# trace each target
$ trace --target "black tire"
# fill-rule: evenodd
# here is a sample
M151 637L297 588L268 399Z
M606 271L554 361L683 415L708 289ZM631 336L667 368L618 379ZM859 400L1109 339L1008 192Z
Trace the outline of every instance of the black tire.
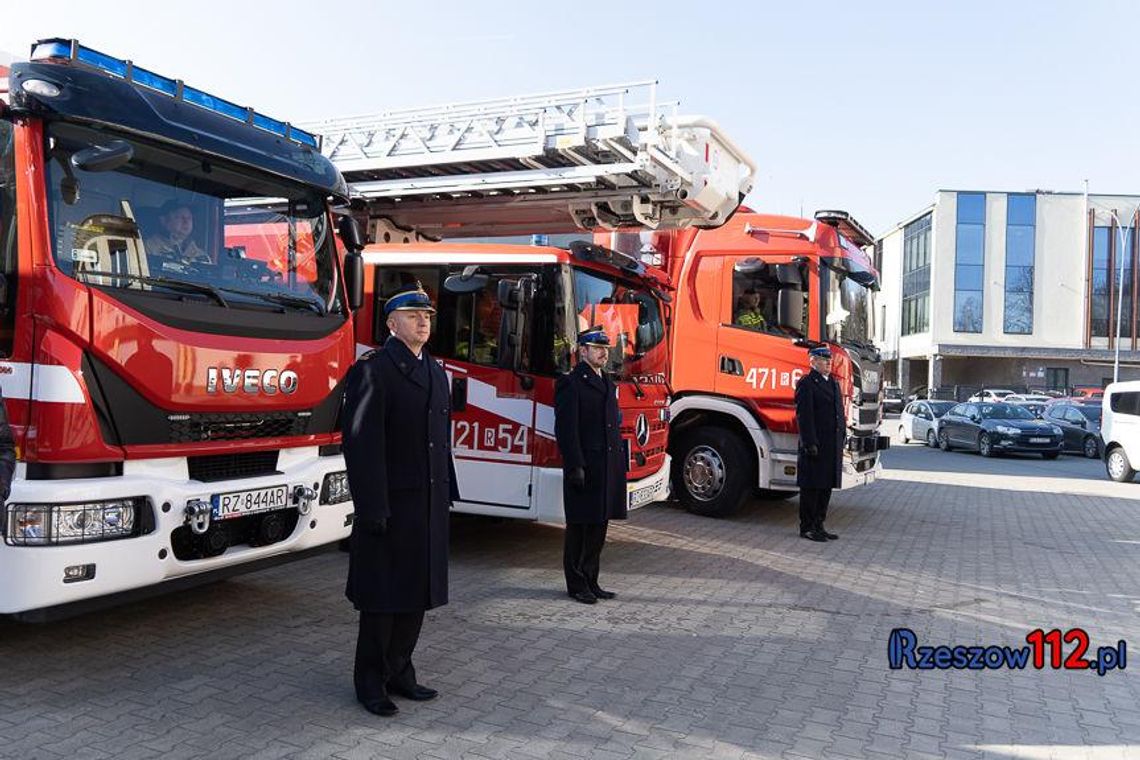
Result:
M906 436L904 428L901 424L899 427L899 436L903 444L907 444L910 442L910 438Z
M933 428L929 428L926 437L926 445L931 448L938 448L938 442L937 437Z
M725 429L716 427L703 427L684 433L674 447L674 461L672 475L674 492L681 503L688 511L702 516L723 517L736 512L755 491L756 467L752 453L739 436Z
M1056 460L1060 456L1060 452L1043 452L1042 455L1043 459L1048 460Z
M1117 482L1131 482L1136 473L1129 460L1127 455L1122 447L1117 446L1111 449L1107 452L1105 457L1106 471L1109 478Z
M1095 436L1087 435L1082 444L1083 453L1086 458L1092 459L1096 459L1100 458L1100 446Z
M947 434L945 430L939 431L938 436L939 447L942 451L947 452L951 451L952 447Z
M979 435L978 446L979 454L983 457L989 458L994 456L995 453L993 449L992 442L988 433L983 433Z

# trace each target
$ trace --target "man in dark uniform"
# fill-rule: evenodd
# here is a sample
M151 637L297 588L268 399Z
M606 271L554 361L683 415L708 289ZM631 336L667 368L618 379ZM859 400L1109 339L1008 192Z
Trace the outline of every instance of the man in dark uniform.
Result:
M609 339L601 327L594 327L578 335L579 361L572 371L558 378L555 388L555 430L557 442L563 461L563 490L566 525L564 544L564 571L569 596L580 603L593 604L599 599L612 599L617 595L598 586L600 557L610 519L625 519L627 513L626 484L627 459L620 432L620 415L615 384L603 374L610 347Z
M824 542L837 539L838 535L825 530L824 523L833 488L840 486L846 426L842 394L837 382L831 375L832 356L829 348L823 346L809 350L811 371L797 382L795 393L797 426L800 436L797 465L797 484L800 489L800 535L810 540Z
M390 335L383 347L365 354L351 367L346 380L343 415L343 448L355 511L346 595L361 614L354 672L355 695L368 711L385 716L398 712L388 693L416 700L432 699L438 692L418 684L411 659L426 610L448 603L449 510L458 493L451 451L450 397L446 374L424 347L430 336L433 309L429 296L417 285L403 289L387 300L384 308Z

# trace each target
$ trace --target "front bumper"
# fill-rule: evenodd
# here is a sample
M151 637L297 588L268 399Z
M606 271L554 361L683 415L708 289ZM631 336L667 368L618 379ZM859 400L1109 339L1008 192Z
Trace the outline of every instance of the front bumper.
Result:
M998 437L993 440L993 450L1002 452L1015 453L1062 453L1064 448L1063 439L1055 439L1046 444L1031 444L1017 438L1009 437Z
M656 472L640 480L627 482L627 508L631 510L654 502L667 500L670 495L670 479L671 457L666 454L662 467Z
M186 458L125 461L123 475L118 477L41 481L24 479L24 464L18 466L9 504L66 503L144 496L153 514L153 531L135 537L89 543L54 545L14 546L0 541L0 578L7 579L0 592L0 614L19 613L137 589L196 574L219 570L279 555L303 551L344 538L351 530L352 501L321 505L319 497L311 503L311 510L298 520L292 532L279 541L263 546L234 545L218 556L184 561L176 558L172 548L172 533L186 524L185 506L194 499L208 500L214 494L287 484L290 488L322 484L326 474L345 470L343 456L319 456L317 447L281 450L276 474L206 483L188 479ZM65 567L94 564L93 577L79 582L63 583Z

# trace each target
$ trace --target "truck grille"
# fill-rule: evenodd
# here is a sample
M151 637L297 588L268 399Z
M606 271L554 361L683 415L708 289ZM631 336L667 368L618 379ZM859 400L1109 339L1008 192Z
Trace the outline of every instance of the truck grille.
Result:
M284 436L296 436L305 434L312 412L300 412L217 413L172 414L168 416L170 427L170 441L176 443L186 443L210 441L227 441Z
M277 473L278 450L232 454L193 456L188 458L189 479L205 482L255 477Z

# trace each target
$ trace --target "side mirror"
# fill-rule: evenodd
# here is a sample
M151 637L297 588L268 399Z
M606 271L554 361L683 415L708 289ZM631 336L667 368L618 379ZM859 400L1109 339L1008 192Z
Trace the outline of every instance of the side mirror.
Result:
M758 258L749 258L738 262L733 267L735 272L747 275L754 275L766 272L770 265Z
M800 265L792 263L783 263L775 266L775 272L777 280L782 287L795 287L802 288L803 284L803 272Z
M516 280L501 279L498 284L497 299L503 310L499 330L499 344L498 367L518 371L522 368L529 307L535 295L535 276L524 276Z
M476 265L472 265L465 268L461 274L447 276L442 287L450 293L459 294L468 294L478 292L484 289L489 281L489 276L485 273Z
M92 146L76 152L69 158L72 166L83 171L94 172L102 172L114 170L128 163L133 157L133 148L129 143L119 140L112 140L105 146Z
M342 216L338 223L338 232L342 242L346 249L352 253L357 253L364 248L363 238L359 226L354 218L350 216Z
M348 304L350 309L355 311L363 305L364 299L364 268L362 256L356 251L345 254L344 260L344 271L345 283L348 296Z

